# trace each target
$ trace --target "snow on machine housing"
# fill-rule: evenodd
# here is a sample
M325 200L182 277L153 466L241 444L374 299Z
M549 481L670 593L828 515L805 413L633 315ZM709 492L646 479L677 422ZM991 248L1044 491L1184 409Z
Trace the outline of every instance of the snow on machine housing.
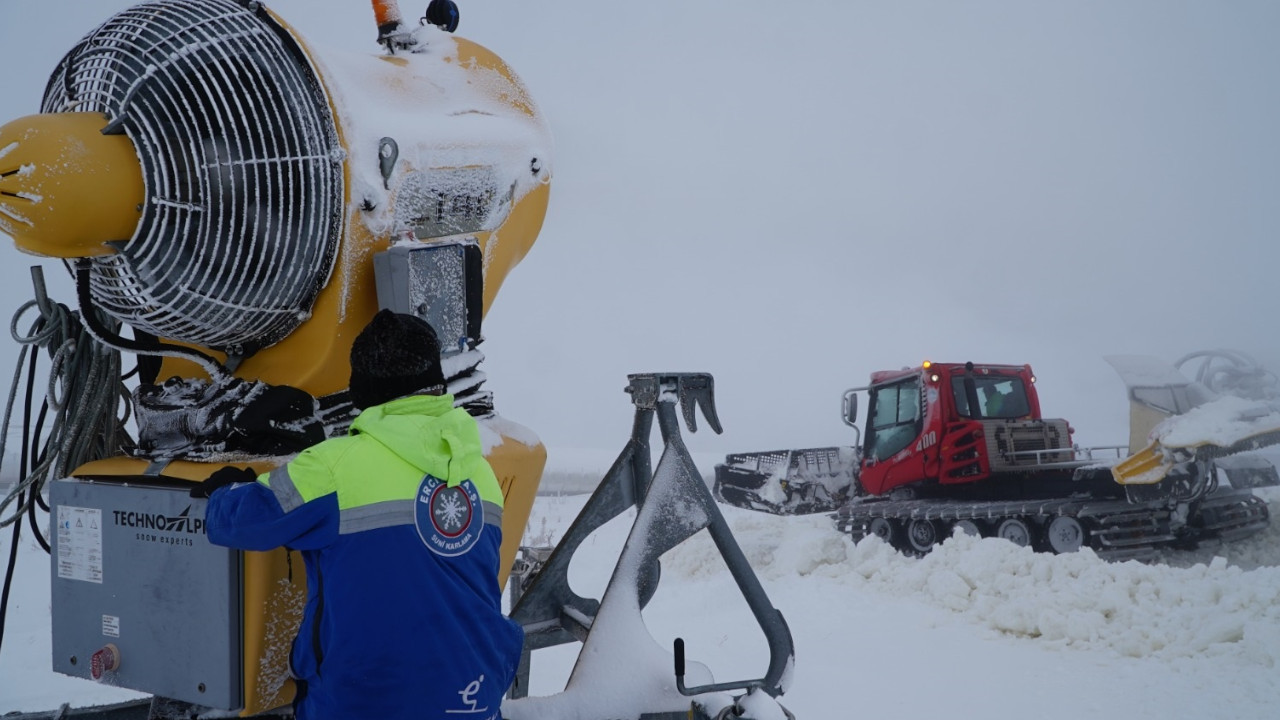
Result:
M24 475L24 497L38 498L46 476L53 505L53 669L195 704L254 713L289 704L294 690L286 675L289 643L306 595L301 560L285 552L239 553L211 546L203 536L203 504L185 491L226 462L268 471L311 442L344 432L353 416L346 394L351 341L382 305L424 316L440 331L450 392L479 419L487 457L507 494L501 582L514 562L546 457L536 434L495 414L479 368L480 321L508 274L534 243L546 212L552 164L549 129L517 76L491 51L426 23L385 33L387 52L360 56L315 48L262 3L246 0L168 0L137 5L110 18L71 49L51 74L40 113L0 127L0 229L27 253L63 259L76 280L78 316L48 299L38 285L41 333L71 327L84 362L64 358L63 369L91 368L85 376L63 376L64 423L50 445L52 462ZM140 379L132 397L121 391L118 350L139 354ZM126 437L117 414L131 402L138 423L137 442ZM375 2L380 31L392 10L395 3Z
M1267 506L1249 488L1280 483L1273 465L1263 457L1235 454L1280 441L1280 415L1266 400L1219 396L1156 359L1129 359L1126 366L1146 369L1126 375L1123 360L1111 359L1129 384L1133 408L1133 447L1078 448L1066 420L1042 418L1034 377L1028 366L925 363L914 369L873 373L870 385L844 393L844 421L856 429L858 392L869 393L867 437L856 447L731 454L716 470L715 497L729 504L781 514L833 511L838 529L858 539L872 533L908 552L923 553L957 528L1058 552L1070 552L1086 545L1108 558L1143 557L1161 546L1213 537L1236 539L1262 530L1269 521ZM1233 418L1232 437L1206 432L1200 413L1215 417L1223 412ZM1201 406L1189 412L1188 391ZM1219 470L1231 487L1218 487ZM1183 437L1180 449L1168 444L1175 437ZM1149 430L1156 444L1144 450Z

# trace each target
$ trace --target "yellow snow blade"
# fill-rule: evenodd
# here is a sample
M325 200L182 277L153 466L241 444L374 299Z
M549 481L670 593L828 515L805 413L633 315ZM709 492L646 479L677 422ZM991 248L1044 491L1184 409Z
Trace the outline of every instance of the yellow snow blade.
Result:
M1112 475L1116 482L1122 485L1151 485L1162 481L1176 463L1169 459L1169 451L1180 451L1184 460L1193 457L1200 459L1212 459L1255 450L1280 443L1280 429L1268 426L1235 440L1229 445L1206 440L1190 443L1171 445L1154 442L1112 467Z
M1154 442L1112 467L1112 474L1117 483L1124 485L1147 485L1159 483L1168 473L1172 467L1172 463L1168 462L1158 443Z

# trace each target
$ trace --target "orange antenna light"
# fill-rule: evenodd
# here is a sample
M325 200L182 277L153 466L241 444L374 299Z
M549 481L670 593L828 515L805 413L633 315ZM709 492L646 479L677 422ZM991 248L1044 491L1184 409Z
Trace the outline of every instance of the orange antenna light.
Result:
M397 0L371 0L378 29L380 42L400 27L402 19Z

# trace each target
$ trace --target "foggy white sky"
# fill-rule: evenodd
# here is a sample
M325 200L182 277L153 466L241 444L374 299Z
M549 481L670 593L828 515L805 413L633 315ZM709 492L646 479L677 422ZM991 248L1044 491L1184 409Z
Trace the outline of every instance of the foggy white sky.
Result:
M620 448L631 428L624 375L643 370L698 370L715 374L723 438L703 430L687 439L694 450L723 452L852 442L838 417L840 393L878 370L934 361L1032 363L1046 414L1069 418L1083 444L1122 442L1128 437L1124 387L1101 356L1146 353L1172 360L1192 350L1226 346L1253 353L1280 371L1275 272L1280 255L1280 5L1272 2L1046 1L890 2L645 2L461 0L461 34L496 50L520 73L550 121L557 145L550 212L537 246L508 279L486 322L485 368L501 413L538 431L549 448ZM115 0L4 0L0 11L0 122L37 111L48 73L79 37L128 3ZM269 4L316 43L375 52L372 15L365 0L279 0ZM29 296L28 259L10 248L0 268L0 307L5 317ZM401 1L406 16L417 16L426 4ZM8 377L13 350L7 342L0 377Z

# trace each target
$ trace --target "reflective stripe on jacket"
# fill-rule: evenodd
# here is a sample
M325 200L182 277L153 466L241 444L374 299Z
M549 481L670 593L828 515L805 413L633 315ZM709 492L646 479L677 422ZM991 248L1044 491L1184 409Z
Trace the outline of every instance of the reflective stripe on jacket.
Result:
M322 442L255 482L215 490L205 515L210 538L215 543L248 550L267 550L281 545L302 551L307 567L308 601L291 656L294 673L300 680L299 720L427 718L482 720L497 716L501 699L513 677L522 642L522 630L501 613L498 571L503 495L483 454L476 421L446 396L409 396L367 409L353 422L351 435Z

